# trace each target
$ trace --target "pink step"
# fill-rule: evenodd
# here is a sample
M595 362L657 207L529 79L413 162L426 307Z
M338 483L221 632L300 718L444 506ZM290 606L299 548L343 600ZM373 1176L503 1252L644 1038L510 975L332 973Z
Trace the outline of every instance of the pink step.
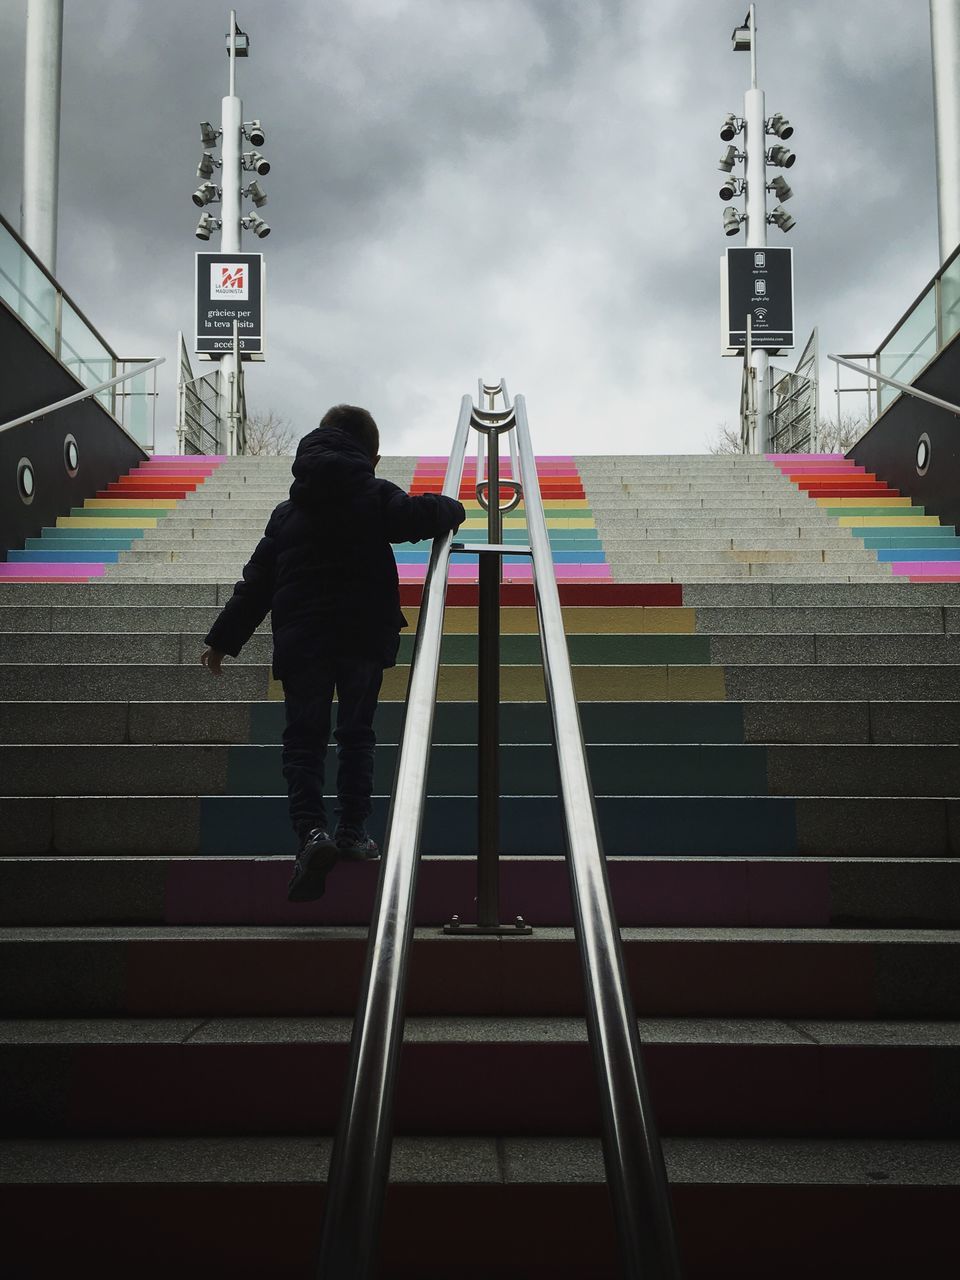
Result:
M0 563L0 579L7 581L86 581L93 577L99 577L103 575L105 567L104 563L37 563L36 568L24 563Z

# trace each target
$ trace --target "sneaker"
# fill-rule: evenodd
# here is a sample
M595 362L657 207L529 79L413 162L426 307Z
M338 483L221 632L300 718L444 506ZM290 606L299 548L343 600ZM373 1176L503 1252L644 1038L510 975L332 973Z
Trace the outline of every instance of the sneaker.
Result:
M363 828L347 825L339 825L335 835L335 840L338 853L341 858L347 860L365 861L378 859L380 855L379 847L373 839L367 835Z
M326 876L337 861L338 849L328 833L321 828L316 828L308 834L297 857L294 872L288 886L288 902L302 902L316 900L324 895Z

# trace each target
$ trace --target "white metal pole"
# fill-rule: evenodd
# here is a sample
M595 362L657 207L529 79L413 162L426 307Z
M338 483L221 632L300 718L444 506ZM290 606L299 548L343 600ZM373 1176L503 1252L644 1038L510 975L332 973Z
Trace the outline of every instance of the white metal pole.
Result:
M63 0L28 0L26 35L24 111L24 143L21 221L21 235L53 275L56 270L59 153L61 96Z
M960 0L930 0L930 10L939 230L939 250L941 263L955 250L960 241Z
M221 228L220 251L224 253L240 252L242 229L241 225L242 125L242 102L236 95L236 54L235 49L236 11L230 10L229 93L222 101L222 127L221 150L222 163ZM218 449L232 453L231 442L236 439L229 429L233 409L231 388L238 376L239 364L236 353L232 350L221 357L219 366L218 407Z
M754 87L746 91L744 99L746 204L747 223L746 238L748 248L763 249L767 243L765 99L764 92L756 87L756 39L755 10L752 4L750 10L751 38L751 76ZM769 452L768 394L769 358L766 350L755 348L752 354L752 363L756 373L757 419L752 446L754 452Z

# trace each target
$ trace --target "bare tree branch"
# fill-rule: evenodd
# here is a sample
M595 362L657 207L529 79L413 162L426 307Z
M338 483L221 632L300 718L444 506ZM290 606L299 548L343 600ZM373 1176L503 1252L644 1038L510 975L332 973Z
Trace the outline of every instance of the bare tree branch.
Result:
M715 455L740 454L742 450L740 434L738 430L729 426L726 422L721 422L716 428L712 435L705 440L708 452Z
M271 410L261 413L254 413L249 415L246 422L246 444L245 453L249 456L292 456L297 435L288 420Z

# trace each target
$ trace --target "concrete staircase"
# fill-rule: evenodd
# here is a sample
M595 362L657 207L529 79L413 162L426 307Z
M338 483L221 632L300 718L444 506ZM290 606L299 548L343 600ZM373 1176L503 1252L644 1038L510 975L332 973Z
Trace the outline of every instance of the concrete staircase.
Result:
M960 1204L960 702L957 698L960 585L896 583L769 465L746 459L579 459L578 466L614 581L561 586L603 834L688 1277L937 1276L953 1269L953 1219ZM283 709L269 677L265 630L217 682L199 667L200 640L287 482L288 460L228 461L98 584L0 584L0 1057L5 1258L13 1275L47 1275L82 1260L106 1274L309 1276L376 876L373 867L338 866L320 904L286 904L291 851L277 752ZM438 931L453 912L470 919L474 890L475 610L467 583L450 593L383 1257L385 1277L603 1277L616 1275L549 743L532 608L523 585L504 589L503 918L521 914L537 927L531 938L461 940ZM407 676L402 665L388 680L380 714L376 829L382 829ZM415 460L384 460L382 473L408 484ZM197 560L143 561L163 542L167 556L195 552ZM795 561L764 562L778 536Z

